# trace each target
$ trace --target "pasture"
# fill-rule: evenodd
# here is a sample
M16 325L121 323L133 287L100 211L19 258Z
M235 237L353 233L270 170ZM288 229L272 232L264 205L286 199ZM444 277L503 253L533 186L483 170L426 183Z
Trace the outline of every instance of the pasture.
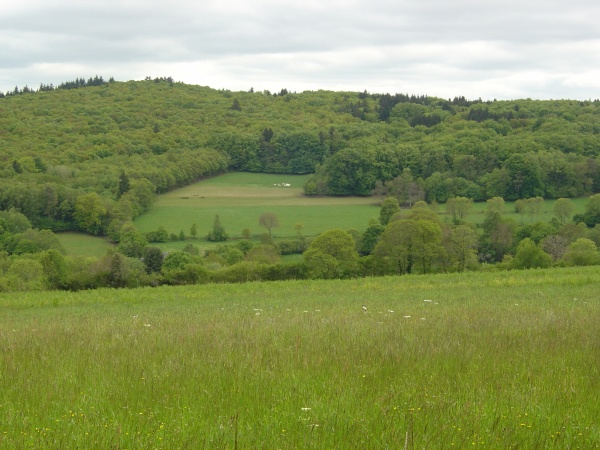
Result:
M598 448L600 444L600 404L596 399L600 386L600 298L600 273L597 267L565 269L393 277L340 281L302 281L112 290L3 294L0 298L0 446L5 449L40 448L433 448Z
M302 188L308 179L308 175L288 175L233 172L205 180L158 196L154 205L134 222L141 232L155 231L161 226L177 236L182 229L186 236L186 241L171 241L155 244L167 251L180 251L190 242L206 250L219 244L206 241L205 237L212 228L215 215L219 215L221 222L231 239L240 239L244 229L249 229L254 240L267 231L258 224L259 216L265 212L273 212L279 217L280 227L272 229L274 240L295 238L297 234L296 224L302 224L301 233L307 237L315 236L324 231L335 228L349 229L353 228L363 233L371 220L378 220L380 197L304 197ZM58 233L60 241L68 255L102 257L111 246L105 238L78 233ZM546 200L538 216L531 216L526 213L518 214L514 211L514 202L506 202L504 216L512 219L518 224L526 224L538 221L548 222L552 219L554 200ZM486 202L474 203L466 220L479 225L485 218ZM583 213L586 198L573 199L575 213ZM437 205L435 209L444 221L451 222L451 217L446 213L444 205ZM191 239L190 231L194 222L197 226L197 239Z
M112 245L107 238L89 235L88 234L73 232L59 232L56 235L67 254L73 256L80 256L101 257L105 255Z
M297 234L296 225L301 223L303 236L314 236L332 228L355 229L362 233L372 219L378 220L380 197L305 197L302 189L309 176L234 172L211 178L159 196L151 209L135 220L135 224L142 232L153 231L162 225L170 233L178 235L181 230L189 237L191 226L196 223L198 230L198 238L202 240L211 229L215 215L219 215L222 224L232 239L240 238L244 229L249 229L255 238L267 231L258 224L259 216L265 212L273 212L279 217L280 227L273 229L273 237L278 238L294 238ZM541 221L548 222L552 219L554 200L546 200L539 214L535 216L526 213L518 214L514 211L514 202L506 202L504 216L513 219L518 225ZM482 223L485 217L486 202L475 203L466 220L477 224ZM435 209L444 221L451 222L451 217L446 213L444 205L437 205ZM583 212L586 199L573 199L575 213ZM180 250L185 244L170 242L160 245L165 249ZM211 246L202 241L202 247Z
M142 231L154 231L160 226L165 227L169 233L179 234L181 229L188 236L193 223L197 224L199 237L204 237L211 230L215 215L219 215L222 224L231 237L241 237L243 229L249 229L253 235L258 236L267 231L258 224L260 215L265 212L273 212L279 217L280 227L273 229L274 237L289 238L297 236L296 224L303 224L302 233L307 236L313 236L332 228L355 228L363 231L367 228L369 220L379 218L379 208L376 199L365 197L326 197L312 198L303 196L303 187L309 176L260 174L238 172L221 175L159 196L154 205L144 214L135 220L135 225Z

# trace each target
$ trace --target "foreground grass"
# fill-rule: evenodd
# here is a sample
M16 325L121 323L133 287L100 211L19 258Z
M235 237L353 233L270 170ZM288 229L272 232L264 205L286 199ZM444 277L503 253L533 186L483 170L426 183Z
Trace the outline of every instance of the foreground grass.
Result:
M600 438L598 392L600 388L600 309L598 268L476 274L396 277L344 281L284 282L126 290L101 290L77 293L10 294L0 296L0 447L5 448L358 448L599 448Z

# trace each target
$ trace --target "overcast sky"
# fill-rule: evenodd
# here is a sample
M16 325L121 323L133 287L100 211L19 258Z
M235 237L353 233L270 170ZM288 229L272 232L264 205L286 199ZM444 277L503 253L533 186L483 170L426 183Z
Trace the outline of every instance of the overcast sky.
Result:
M600 0L257 0L18 0L0 7L0 91L31 87L99 75L121 81L168 76L186 83L235 90L305 91L321 89L418 94L448 98L463 95L468 98L499 99L533 98L538 99L600 99Z

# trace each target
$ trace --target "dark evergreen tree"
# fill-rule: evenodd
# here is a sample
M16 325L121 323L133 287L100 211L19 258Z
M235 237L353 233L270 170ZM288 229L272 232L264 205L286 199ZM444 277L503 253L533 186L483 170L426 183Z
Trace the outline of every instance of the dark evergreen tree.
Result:
M118 198L119 198L130 190L131 187L128 175L123 171L121 171L119 178L117 197Z
M163 261L163 253L161 249L157 247L146 247L144 250L143 261L146 268L146 273L156 273L160 272L162 267Z
M212 229L207 236L207 239L210 241L219 242L227 240L228 236L224 228L221 224L219 215L216 215L214 220Z

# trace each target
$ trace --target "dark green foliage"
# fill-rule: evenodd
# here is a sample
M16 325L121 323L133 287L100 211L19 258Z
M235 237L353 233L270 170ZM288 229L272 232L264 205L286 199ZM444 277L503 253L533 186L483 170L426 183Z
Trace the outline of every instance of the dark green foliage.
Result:
M240 241L235 245L244 253L245 256L247 254L249 250L253 247L253 243L249 240L245 239Z
M67 265L64 256L56 250L50 249L40 255L40 262L43 268L47 286L47 288L51 290L56 289L63 289L65 286L68 274Z
M505 198L509 200L513 200L527 198L532 198L544 194L544 187L541 169L535 157L531 155L514 154L509 157L504 165L507 170L510 181Z
M395 197L389 197L383 201L380 208L380 215L379 220L381 225L385 227L389 222L392 216L400 211L400 207L398 201Z
M552 260L550 256L539 247L533 240L526 238L519 243L514 257L511 261L511 267L517 269L543 268L550 267Z
M277 247L281 255L300 254L307 250L308 245L308 241L303 238L299 238L301 239L278 241L277 243Z
M183 252L171 252L165 256L163 262L162 269L166 271L173 270L182 269L184 266L193 262L192 257L189 253Z
M304 262L296 262L294 263L277 263L261 267L261 280L266 281L289 280L293 280L308 279L308 270Z
M582 218L584 223L589 227L594 227L595 225L600 223L600 194L596 194L591 196L590 196L586 203L585 207L585 211L581 218Z
M547 236L551 234L556 233L557 229L551 224L543 222L536 222L536 223L528 225L523 226L518 229L515 235L516 239L520 241L526 238L530 238L533 242L537 244L543 239Z
M369 255L373 250L379 239L379 238L384 231L386 226L376 223L369 225L369 226L362 235L360 253L363 255Z
M124 255L129 257L140 258L144 255L145 249L148 245L148 241L145 235L139 231L132 225L124 227L120 234L120 239L118 247L119 251Z
M507 219L503 219L499 212L487 212L482 226L483 232L480 241L480 253L479 257L482 262L498 262L502 260L505 255L513 249L516 224L511 220Z
M15 172L15 173L19 174L23 173L23 170L20 163L16 160L14 160L12 164L13 169Z
M309 275L314 278L344 278L354 275L358 267L358 254L355 248L355 243L350 234L343 230L339 229L334 229L322 233L312 241L309 247L304 254L304 260L308 268Z
M109 287L116 288L135 287L140 286L143 282L142 277L145 272L143 263L136 259L126 257L119 253L110 253L96 262L91 269L95 279L91 281L92 285L87 287Z
M324 176L328 180L325 194L333 195L361 195L365 196L370 194L374 187L377 179L377 175L373 156L365 152L355 149L346 149L340 151L331 157L325 168Z
M143 261L146 268L146 273L156 273L161 271L164 257L161 249L157 247L145 247L143 255Z
M125 172L123 171L122 170L119 176L119 180L117 194L117 198L119 198L124 194L129 191L130 187L130 183L129 178Z
M208 233L207 238L209 241L220 242L227 240L228 235L224 228L221 224L220 220L219 215L216 215L213 224L212 230Z
M440 225L436 222L415 216L414 218L398 220L390 222L381 236L372 253L373 256L383 269L389 273L408 274L415 272L427 273L432 270L433 265L443 252L442 241L442 231Z
M146 233L146 237L149 243L150 242L167 242L169 239L169 235L166 229L162 226L161 225L157 231L155 231Z

